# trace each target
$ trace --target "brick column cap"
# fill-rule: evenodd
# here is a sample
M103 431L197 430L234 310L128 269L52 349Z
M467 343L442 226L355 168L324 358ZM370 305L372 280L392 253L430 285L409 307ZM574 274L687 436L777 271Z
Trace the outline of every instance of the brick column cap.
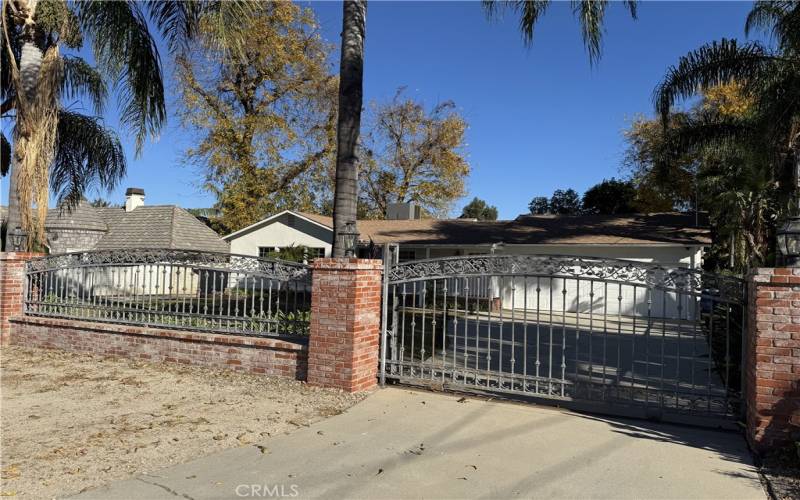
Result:
M342 270L346 271L365 270L381 270L383 267L383 261L379 259L344 258L319 258L314 260L311 267L315 270Z

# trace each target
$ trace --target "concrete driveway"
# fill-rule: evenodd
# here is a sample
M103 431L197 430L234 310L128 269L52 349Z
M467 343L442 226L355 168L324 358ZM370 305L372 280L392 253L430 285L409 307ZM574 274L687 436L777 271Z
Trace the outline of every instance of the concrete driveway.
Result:
M77 496L82 499L197 499L294 497L299 498L671 498L766 499L743 439L739 434L631 420L582 415L544 407L483 400L390 387L375 393L345 413L289 434L272 438L261 444L224 451L184 464L109 485Z

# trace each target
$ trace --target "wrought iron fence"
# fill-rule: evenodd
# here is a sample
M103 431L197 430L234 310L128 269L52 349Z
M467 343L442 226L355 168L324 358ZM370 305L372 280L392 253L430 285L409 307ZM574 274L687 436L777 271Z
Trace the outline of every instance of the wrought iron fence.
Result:
M219 253L165 249L94 251L52 255L30 261L27 266L25 313L31 315L92 321L199 330L258 336L304 336L308 334L310 315L311 279L310 268L305 264L249 256Z
M508 393L589 404L614 412L685 420L689 417L711 418L714 426L719 419L736 419L741 413L741 370L744 316L744 281L738 278L707 273L693 269L617 260L559 256L515 255L482 255L388 264L386 269L383 377L404 382L442 385L461 390Z

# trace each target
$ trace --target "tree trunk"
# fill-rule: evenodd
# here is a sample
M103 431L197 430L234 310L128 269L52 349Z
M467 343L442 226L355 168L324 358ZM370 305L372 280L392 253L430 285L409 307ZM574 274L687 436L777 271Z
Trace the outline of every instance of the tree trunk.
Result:
M793 151L795 166L795 181L794 192L796 207L795 205L796 215L800 216L800 134L797 134L794 143Z
M21 218L19 200L17 193L17 181L16 177L17 169L15 156L12 152L11 159L11 166L8 174L9 180L7 224L6 244L5 251L12 251L10 237L10 235L17 227L21 227Z
M24 8L25 16L22 33L23 46L18 68L20 80L22 96L17 95L16 116L13 149L11 156L11 169L9 173L9 198L7 232L8 237L18 227L24 228L30 235L31 229L23 221L23 210L19 193L21 188L26 189L19 182L21 160L26 153L25 148L31 132L25 122L27 113L36 97L46 39L36 23L35 16L38 0L28 0L24 3L19 2L18 7ZM30 250L30 236L23 244L23 251ZM6 250L11 249L10 240L7 236ZM27 214L32 209L29 205L25 208ZM36 222L44 225L44 220Z
M357 166L356 149L360 128L363 93L363 71L366 4L366 0L344 0L343 5L343 23L340 70L338 117L337 132L337 151L333 219L334 230L333 247L333 257L344 257L346 250L339 234L347 223L357 221Z

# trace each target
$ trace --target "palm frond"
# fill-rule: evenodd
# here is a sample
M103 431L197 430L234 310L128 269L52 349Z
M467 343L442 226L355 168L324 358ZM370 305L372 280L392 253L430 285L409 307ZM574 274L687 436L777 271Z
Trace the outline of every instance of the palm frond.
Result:
M761 0L755 2L746 19L745 26L745 35L750 36L753 31L763 31L769 33L774 34L773 30L784 14L788 5L794 2L786 1L767 1Z
M793 0L765 1L761 0L756 2L748 15L745 26L745 32L748 36L754 31L761 31L769 34L784 52L794 52L796 56L800 48L800 3Z
M169 49L173 53L186 48L188 41L192 39L196 33L202 8L202 3L195 0L172 1L154 0L148 0L145 4L150 19L159 30L162 36L167 42Z
M166 119L166 110L160 58L156 43L148 29L147 22L138 4L133 1L118 1L88 0L77 4L83 30L91 37L94 54L102 71L108 74L119 87L121 120L134 130L137 154L141 150L145 137L156 137Z
M698 148L708 148L723 149L732 146L740 146L745 142L752 142L759 129L756 124L749 120L729 117L724 118L702 115L689 117L678 126L669 131L669 139L673 147L680 151Z
M677 65L670 67L664 80L656 87L653 97L655 108L664 121L668 117L671 107L680 99L691 97L701 90L733 81L746 82L763 78L764 74L769 72L776 59L759 42L751 42L741 46L734 40L723 39L718 42L713 42L691 52L681 58Z
M573 1L573 11L580 21L583 40L587 51L589 54L590 63L594 64L599 60L601 52L601 45L603 29L603 22L607 1L603 0L598 0L594 1Z
M800 126L800 72L792 64L778 64L763 79L758 81L758 93L755 101L756 109L766 129L770 130L773 140L778 140L778 137L792 137L792 130Z
M631 16L634 20L638 19L638 5L637 0L624 0L623 3L628 10Z
M2 23L3 31L0 35L0 69L0 97L4 100L13 100L15 93L15 88L13 81L11 67L11 56L18 60L20 56L21 46L18 30L13 27L16 25L8 8L4 8L0 15L4 16ZM2 7L6 7L5 1Z
M96 114L102 114L108 93L106 85L102 75L82 58L73 56L63 56L63 64L64 68L62 88L62 96L69 99L85 96L89 98Z
M589 55L590 63L595 64L600 58L602 46L603 22L608 0L572 0L572 6L573 12L580 22L584 44ZM496 0L483 0L482 4L488 16L493 17L499 13L501 7L506 7L511 9L520 16L519 23L519 28L526 46L530 46L533 41L535 26L550 5L550 0L508 0L504 1ZM624 4L633 19L637 19L637 0L624 0Z
M199 14L200 20L205 29L204 33L206 41L212 49L227 53L232 57L242 57L244 49L243 20L257 15L258 9L264 9L264 4L258 0L233 0L221 1L206 1L202 5L202 10Z
M108 190L113 189L126 173L126 161L120 140L114 131L103 126L99 118L63 110L59 114L58 130L53 164L51 171L51 187L59 203L73 208L80 201L84 193L92 187L97 187Z
M545 12L550 4L550 0L509 0L502 2L502 7L506 7L510 8L520 16L519 23L519 28L526 46L530 46L533 40L535 25ZM498 14L501 10L498 6L498 0L483 0L483 6L488 16L492 17Z

